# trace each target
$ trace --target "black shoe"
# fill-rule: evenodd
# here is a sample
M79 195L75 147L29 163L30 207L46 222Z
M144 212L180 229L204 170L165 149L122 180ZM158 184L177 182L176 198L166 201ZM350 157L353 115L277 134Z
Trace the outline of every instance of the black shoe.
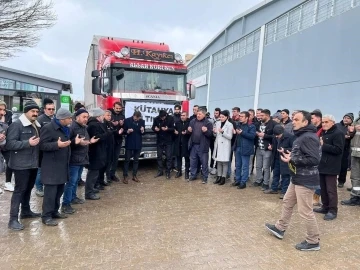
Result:
M338 188L343 188L344 186L344 184L342 183L338 183Z
M240 182L234 182L230 185L233 186L239 186L240 184Z
M323 208L324 207L319 207L321 208L316 208L312 210L316 213L325 214L329 213L328 212L328 210Z
M20 221L13 219L15 220L10 220L8 224L8 228L15 231L19 231L24 229L24 226L20 223L18 222Z
M94 193L99 193L100 192L99 189L95 188L93 190Z
M101 182L100 185L101 186L105 187L106 186L110 186L110 184L104 181L105 182Z
M320 250L320 246L319 243L315 244L309 244L306 240L300 243L295 246L296 249L302 251L316 251Z
M341 205L354 206L360 205L360 198L358 197L352 196L349 200L345 200L341 201Z
M328 221L333 220L337 218L337 214L335 213L330 212L326 213L326 215L324 216L324 220Z
M163 176L163 172L158 171L160 172L156 173L158 174L153 177L156 178Z
M347 187L347 191L352 191L352 187L348 188Z
M41 217L41 213L35 213L31 211L26 211L28 212L22 212L20 216L21 219L34 218L36 218Z
M268 231L273 235L279 239L283 239L285 231L281 231L277 229L275 225L273 225L266 223L265 226Z
M97 185L93 188L100 190L105 190L104 186L98 185Z
M85 186L86 184L86 182L81 179L78 181L78 186Z
M68 217L68 216L62 213L57 212L56 214L53 214L52 218L55 219L64 219Z
M61 208L62 213L67 214L74 214L76 212L75 209L72 208L71 205L63 205Z
M96 194L92 194L85 197L86 200L99 200L100 198L101 197Z
M203 178L202 183L203 184L207 184L207 178Z
M166 173L166 179L170 179L171 177L170 173Z
M111 185L111 183L114 182L110 179L112 178L107 177L106 182L107 183Z
M189 173L185 173L185 179L188 180L189 178Z
M175 178L180 178L182 175L182 173L180 169L176 174Z
M71 201L71 204L84 204L85 202L85 201L77 197L75 198Z
M267 185L263 184L261 190L264 191L269 189L269 185Z
M219 176L217 176L216 180L212 183L215 184L219 184L221 180L221 177Z
M226 180L225 177L221 177L221 179L219 185L224 185Z
M48 226L57 226L58 224L59 223L52 218L47 218L45 219L44 220L43 218L42 223Z
M254 182L253 185L254 187L258 187L262 185L261 181L260 183L258 182Z
M196 176L189 176L191 177L187 180L190 182L190 181L194 181L198 179L197 178Z
M239 189L245 189L246 187L246 183L240 183L240 185L236 188Z
M115 182L120 182L120 179L115 175L111 177L111 180Z

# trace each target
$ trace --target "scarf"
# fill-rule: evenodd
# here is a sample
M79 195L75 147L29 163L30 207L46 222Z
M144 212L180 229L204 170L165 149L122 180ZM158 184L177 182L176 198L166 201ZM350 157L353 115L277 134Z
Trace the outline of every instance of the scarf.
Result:
M60 127L61 131L65 134L67 138L70 138L70 131L69 127L65 126L62 126L59 120L55 117L54 116L54 120L56 124Z

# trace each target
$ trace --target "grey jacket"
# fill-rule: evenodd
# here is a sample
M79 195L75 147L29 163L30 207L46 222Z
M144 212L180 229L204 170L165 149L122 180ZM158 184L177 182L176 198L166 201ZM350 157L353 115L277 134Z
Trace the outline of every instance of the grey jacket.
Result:
M52 119L53 118L51 118L47 115L45 114L43 114L39 116L37 120L41 126L42 127L46 124L50 123Z
M0 122L0 134L6 134L7 128L8 130L8 125L6 123ZM1 150L5 150L6 138L4 141L0 142L0 148Z
M10 156L9 167L15 170L22 170L38 168L39 164L39 145L35 146L30 146L29 139L34 136L38 136L40 133L40 125L36 120L35 124L37 127L37 132L30 122L23 113L19 118L19 119L12 123L9 127L7 131L6 145L6 149L10 151Z

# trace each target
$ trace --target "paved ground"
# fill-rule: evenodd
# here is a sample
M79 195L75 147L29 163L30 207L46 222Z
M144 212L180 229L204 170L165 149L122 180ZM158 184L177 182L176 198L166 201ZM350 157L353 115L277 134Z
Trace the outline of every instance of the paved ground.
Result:
M204 185L197 181L189 183L182 179L153 179L155 163L141 162L141 184L132 182L127 185L116 183L101 194L101 201L90 201L81 206L76 206L78 212L67 219L61 221L58 227L46 227L38 220L24 220L25 230L21 232L12 232L7 229L10 193L0 194L0 269L177 269L359 269L360 261L359 253L360 233L360 207L340 207L338 219L327 223L318 214L318 220L321 231L321 252L299 252L294 249L294 245L304 239L304 224L295 212L290 229L282 241L271 236L264 230L264 222L274 222L280 213L281 203L277 195L263 195L258 188L251 187L241 191L227 185L218 186L211 183ZM33 195L32 206L34 210L41 211L41 200ZM348 192L343 188L339 194L339 199L348 198ZM82 187L79 193L83 196L84 191Z

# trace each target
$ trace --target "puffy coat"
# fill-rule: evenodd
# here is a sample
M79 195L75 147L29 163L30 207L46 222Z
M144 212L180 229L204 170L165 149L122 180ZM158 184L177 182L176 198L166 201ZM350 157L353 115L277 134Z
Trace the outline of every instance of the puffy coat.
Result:
M233 136L233 124L228 121L227 120L222 128L223 132L223 133L218 132L218 129L221 128L221 123L222 122L218 121L215 126L216 132L216 138L215 142L214 147L213 159L220 162L229 162L230 160L230 156L232 148L231 144L231 140Z
M327 131L322 131L321 135L323 142L322 149L322 153L321 160L319 166L319 174L335 175L339 175L341 168L342 156L344 148L345 142L345 137L342 131L335 125Z

